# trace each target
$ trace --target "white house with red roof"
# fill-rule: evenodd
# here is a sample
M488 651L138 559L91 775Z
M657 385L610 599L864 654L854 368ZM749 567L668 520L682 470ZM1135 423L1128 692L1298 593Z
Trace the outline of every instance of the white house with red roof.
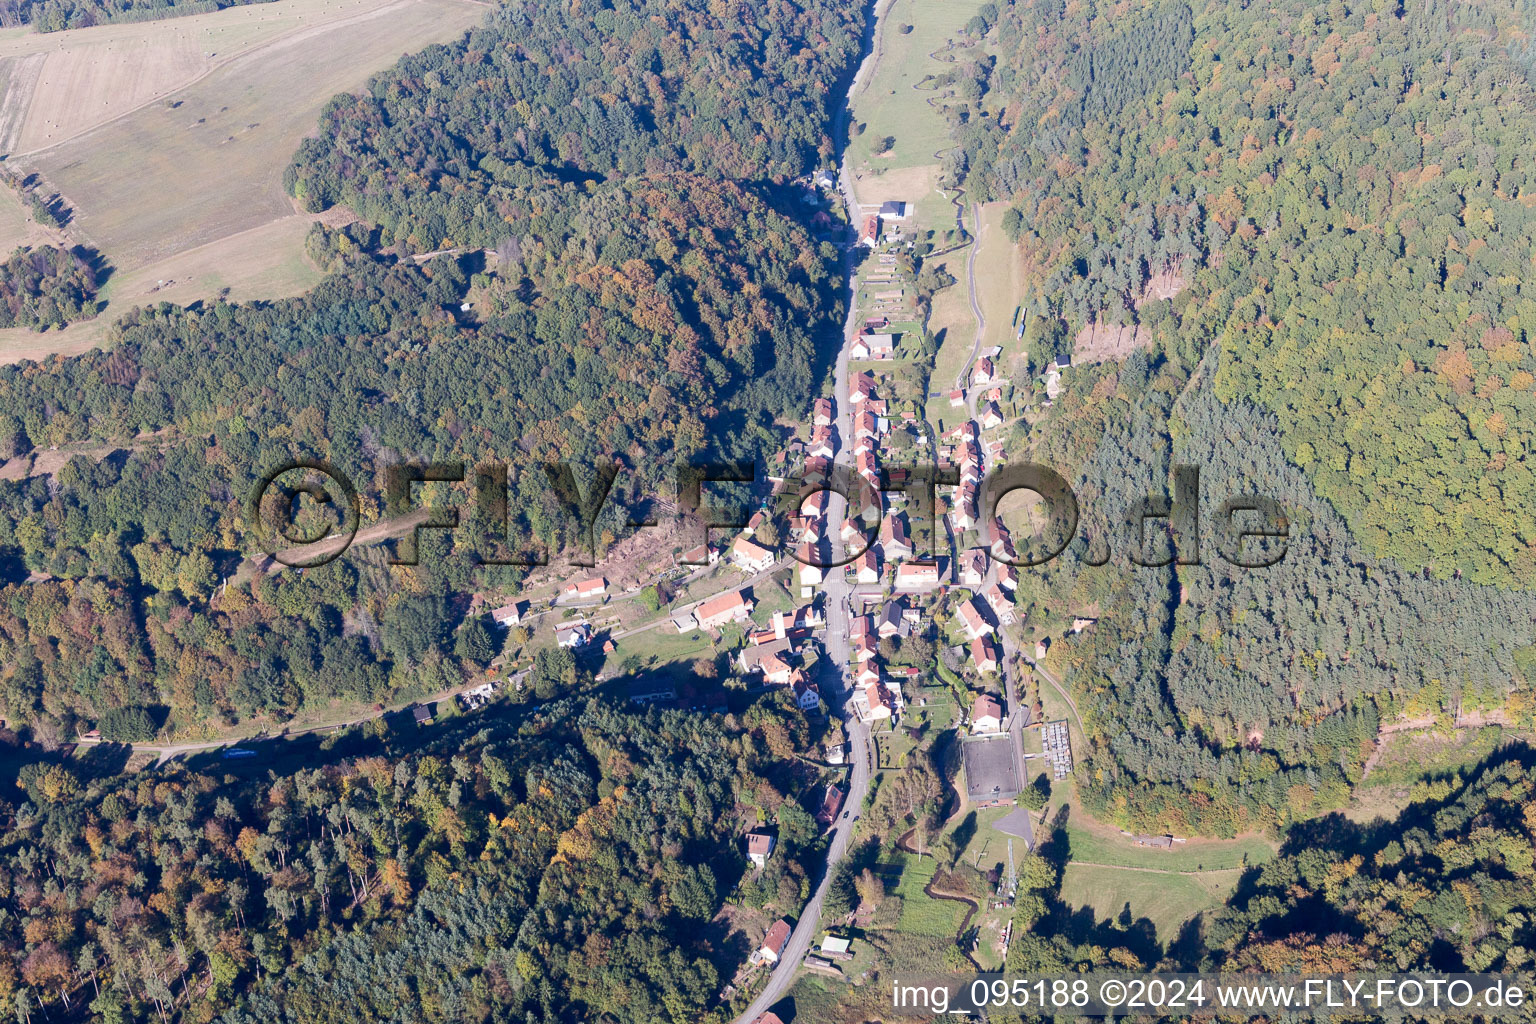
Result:
M967 639L973 640L989 635L995 631L993 627L980 612L972 600L968 599L958 606L957 615L967 635Z
M719 595L703 602L695 610L695 616L700 627L704 629L715 629L728 623L745 621L749 616L754 605L752 599L746 596L744 589Z
M979 696L973 704L971 725L973 733L982 734L1001 732L1003 712L1002 704L995 696L984 694Z
M572 582L567 585L561 593L561 601L581 601L600 600L605 596L607 585L606 579L601 577Z
M758 951L758 956L761 961L771 964L777 963L791 934L791 927L787 920L781 919L770 927Z

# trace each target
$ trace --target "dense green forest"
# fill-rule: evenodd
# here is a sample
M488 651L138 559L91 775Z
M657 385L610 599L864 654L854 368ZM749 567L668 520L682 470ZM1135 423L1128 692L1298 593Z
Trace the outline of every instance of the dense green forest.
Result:
M83 249L70 250L55 246L24 247L17 248L0 266L0 327L26 327L40 331L96 316L98 309L95 297L97 289L96 257Z
M811 787L785 755L807 746L807 722L788 700L765 699L731 716L623 712L601 702L548 704L538 715L461 718L422 735L409 723L376 724L328 742L319 766L268 770L217 762L136 775L111 772L106 748L97 760L34 763L23 769L0 856L0 1002L36 1022L88 1004L95 1020L222 1020L225 1024L392 1021L406 1005L424 1021L621 1019L642 1024L703 1022L728 970L747 952L708 925L748 865L736 840L743 811L777 821L782 864L818 856L819 830L797 798ZM804 898L803 881L767 901L769 913L784 913Z
M205 13L248 3L268 2L268 0L0 0L0 25L11 27L27 23L42 33L127 21L142 21L184 15Z
M757 183L800 174L831 157L829 114L837 83L856 56L863 17L861 6L820 0L752 4L616 0L583 12L533 0L501 4L483 25L456 44L430 47L371 80L368 95L338 97L323 113L320 132L305 142L287 176L291 191L315 211L342 201L416 252L459 246L487 247L521 235L519 209L551 174L577 181L684 171Z
M1528 727L1536 710L1521 664L1536 636L1536 599L1463 580L1434 580L1372 556L1284 454L1274 416L1244 401L1224 406L1206 385L1208 367L1192 382L1165 365L1153 372L1140 352L1124 364L1085 368L1059 401L1064 423L1040 440L1050 464L1082 466L1071 482L1085 513L1076 552L1021 580L1021 593L1039 610L1097 604L1102 614L1094 630L1062 641L1057 652L1082 711L1091 749L1079 791L1087 808L1134 830L1225 835L1295 821L1344 804L1382 723L1391 718L1496 709ZM1134 538L1122 515L1145 495L1172 494L1171 467L1177 464L1200 467L1200 565L1145 567L1130 564ZM1285 558L1262 570L1237 567L1221 557L1215 519L1223 500L1258 493L1281 501L1291 522ZM1141 560L1172 554L1153 527ZM1102 546L1112 557L1103 568L1087 564L1090 549ZM1184 537L1178 554L1195 554Z
M1093 324L1122 325L1137 349L1118 363L1076 367L1046 420L1013 440L1039 461L1071 470L1086 516L1078 554L1024 580L1037 614L1097 605L1099 627L1060 646L1092 745L1082 795L1088 809L1139 830L1227 834L1305 818L1345 802L1382 720L1493 710L1528 728L1536 604L1526 594L1534 558L1527 510L1536 494L1521 426L1536 414L1536 364L1523 325L1534 311L1522 280L1536 250L1536 170L1528 143L1536 128L1524 8L1502 4L1141 3L1131 8L1021 0L987 9L949 75L961 87L948 107L957 143L947 166L977 198L1009 201L1004 223L1041 291L1028 326L1038 364ZM1133 567L1120 515L1144 494L1170 494L1173 463L1201 467L1204 565L1156 568ZM1291 540L1283 563L1257 572L1228 565L1213 548L1212 517L1224 497L1243 492L1280 498L1291 518Z
M478 567L474 558L562 551L576 532L542 470L542 462L618 460L622 476L597 525L600 544L619 536L636 497L656 491L680 458L761 459L813 397L819 332L836 330L842 301L836 251L776 209L771 180L811 169L828 150L825 103L855 54L863 13L830 4L763 13L693 2L632 4L588 14L542 5L507 5L457 46L431 48L375 80L370 99L338 98L296 164L293 188L311 203L344 198L376 222L314 233L308 249L332 273L308 295L275 302L159 305L123 315L102 352L0 369L0 455L75 444L93 449L55 474L0 482L0 584L10 584L0 699L5 717L60 736L117 708L154 707L157 729L284 715L337 698L372 703L439 690L485 664L480 645L457 642L468 593L487 584L515 585L520 569ZM302 457L331 462L358 484L365 522L385 514L383 470L402 461L507 465L510 543L471 529L434 544L407 588L375 551L278 583L237 572L242 558L262 549L245 519L245 502L264 473ZM559 121L569 111L630 110L623 133ZM391 643L389 622L429 609L412 643ZM403 253L468 241L477 248L416 263ZM611 59L615 26L623 27L630 64ZM520 149L533 123L561 129ZM492 176L493 151L514 160ZM29 573L51 574L57 582L22 583ZM582 140L582 155L561 154L571 138ZM323 201L311 183L334 180ZM778 75L767 88L753 69Z
M1290 829L1279 857L1246 872L1235 896L1161 946L1135 923L1092 922L1059 901L1061 869L1072 853L1065 830L1048 831L1040 850L1019 867L1023 895L1007 966L1010 972L1045 974L1078 970L1134 970L1324 974L1364 971L1529 972L1534 935L1529 910L1536 828L1536 752L1519 745L1501 752L1466 776L1448 780L1445 794L1413 803L1397 821L1361 826L1334 815Z
M1524 285L1536 237L1536 93L1529 74L1529 11L1504 0L1461 4L1414 0L1395 6L1274 0L1264 3L1147 3L1125 16L1104 4L1019 1L999 11L992 57L971 57L989 92L951 109L960 146L949 159L975 196L1011 200L1008 225L1044 278L1052 309L1074 334L1091 321L1177 327L1170 355L1190 365L1211 345L1224 353L1214 387L1224 399L1250 399L1278 416L1288 457L1301 466L1371 552L1415 569L1509 587L1529 587L1536 558L1527 510L1536 496L1524 425L1536 414L1536 364L1526 332L1536 308Z

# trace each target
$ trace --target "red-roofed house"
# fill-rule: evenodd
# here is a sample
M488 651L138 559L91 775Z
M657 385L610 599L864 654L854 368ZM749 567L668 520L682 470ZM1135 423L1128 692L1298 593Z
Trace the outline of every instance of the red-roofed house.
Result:
M882 552L887 561L894 561L911 558L913 551L907 532L905 521L900 516L893 514L885 517L882 522L879 536Z
M771 964L777 963L791 933L791 928L787 920L781 919L770 927L758 951L759 959Z
M571 600L582 601L602 598L606 591L607 583L605 578L595 578L570 583L561 593L562 600L571 601Z
M971 653L974 664L979 673L989 673L997 671L998 666L997 653L995 648L988 638L983 637L973 641L971 645Z
M796 556L801 587L808 587L822 584L824 576L824 566L815 563L823 561L819 551L807 543L803 543L796 548Z
M1012 625L1016 619L1010 598L1003 591L997 583L993 583L984 590L982 594L993 614L1001 625Z
M994 628L979 611L973 602L968 599L960 604L957 609L957 614L967 634L968 639L974 640L992 633Z
M980 386L989 384L994 381L994 367L992 362L989 358L983 357L976 362L971 375L971 386Z
M873 548L868 548L856 559L854 565L856 581L860 584L877 584L880 580L880 572L878 562Z
M880 218L876 213L864 217L860 240L863 244L872 247L878 243L880 231Z
M528 603L524 601L517 601L492 610L491 615L494 622L506 628L519 624L528 607Z
M717 628L727 623L745 621L750 614L754 603L743 591L733 591L707 600L697 607L695 613L700 628L707 629Z
M819 707L820 701L819 690L815 682L807 679L803 673L797 672L791 682L792 689L798 706L805 711L811 711Z
M732 563L745 572L754 573L765 571L773 565L774 556L771 551L742 536L738 536L733 543L730 552Z
M836 820L838 814L842 807L846 794L840 789L834 785L829 785L826 789L821 809L816 813L816 820L823 825L829 825Z
M986 733L996 733L1001 731L1002 717L1002 706L999 700L994 696L983 694L976 699L972 712L972 731L979 734Z
M775 844L774 837L768 834L752 832L746 835L747 853L749 859L753 865L760 869L764 867L767 860L771 854Z
M961 555L959 561L959 580L962 585L972 587L979 587L984 581L987 569L987 560L985 552L979 548L971 548Z
M905 562L897 566L895 582L895 590L902 592L917 592L931 589L939 585L939 573L937 564L932 562Z

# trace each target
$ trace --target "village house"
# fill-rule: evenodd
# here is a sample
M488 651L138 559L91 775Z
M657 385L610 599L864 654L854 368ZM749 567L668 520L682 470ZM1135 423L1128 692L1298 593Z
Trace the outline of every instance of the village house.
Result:
M880 233L880 218L876 213L864 217L860 239L861 243L872 248L878 244Z
M787 683L789 677L788 662L794 651L794 644L786 635L761 644L749 645L741 650L738 659L742 674L746 677L758 672L764 674L766 682L772 683L776 681L766 677L770 670L778 672L782 666L783 677L778 683Z
M804 674L797 671L791 681L792 690L797 704L802 711L811 712L820 707L820 694L816 683L806 678Z
M750 862L758 869L762 869L771 855L775 845L775 838L769 834L754 832L746 833L747 856Z
M980 358L973 368L970 381L973 387L988 385L994 381L994 367L992 361L988 358Z
M830 398L819 398L813 404L813 426L831 426L833 422L833 406Z
M854 566L856 582L860 584L877 584L880 580L880 572L877 558L873 548L867 548L855 561Z
M516 601L492 610L491 615L493 621L498 625L504 628L508 628L520 624L528 608L528 601Z
M808 544L802 543L796 550L800 583L803 588L819 585L824 581L824 566L815 563L823 561L819 551Z
M974 485L962 485L959 492L957 505L951 514L952 522L961 532L973 529L977 522L977 491Z
M912 557L913 549L908 536L906 523L903 517L893 513L885 517L882 521L879 537L882 553L888 562L903 560Z
M857 336L850 350L850 358L857 360L870 360L885 361L893 358L895 337L891 334L866 331Z
M754 605L753 600L746 596L745 590L738 590L716 596L698 605L694 611L700 628L707 629L715 629L728 623L746 621Z
M877 418L872 412L862 411L854 418L854 437L864 437L875 438L879 437Z
M985 579L987 571L987 559L984 550L980 548L972 548L963 553L959 559L959 581L963 586L978 587L982 585Z
M1003 587L1009 590L1016 590L1018 579L1016 568L1012 565L999 562L997 569L997 581Z
M833 429L829 426L818 426L813 429L807 450L810 455L815 457L832 458L836 453L836 443Z
M878 214L883 218L889 218L897 220L904 220L911 216L914 206L911 202L893 200L882 203Z
M604 598L607 586L606 578L595 578L569 583L561 593L561 601L586 601Z
M910 593L931 590L939 585L939 568L936 562L904 562L897 567L894 587L896 591Z
M995 402L988 402L977 417L984 429L993 429L1003 424L1004 420L999 408Z
M965 396L965 392L960 389L950 390L948 395L949 403L952 408L964 408L966 404Z
M858 663L857 670L855 674L855 683L858 688L863 689L877 685L880 681L880 674L874 659L870 659Z
M886 604L878 619L877 633L882 639L897 636L906 637L911 631L910 623L905 616L901 600L894 600Z
M877 657L876 638L876 633L869 631L861 634L853 640L853 659L856 664L860 665Z
M757 666L761 672L764 683L771 685L788 685L795 674L795 669L776 651L770 651L762 657Z
M770 927L758 951L759 960L769 964L777 964L791 933L791 927L787 920L781 919Z
M875 679L864 683L856 690L854 701L861 720L867 723L892 718L892 711L885 697L886 692L880 683L876 672Z
M977 698L973 705L971 726L973 733L980 734L997 733L1001 731L1003 710L1000 701L992 695L984 694ZM995 659L991 668L985 671L995 670ZM975 652L975 645L973 645L973 656ZM984 645L985 641L977 641Z
M1049 638L1042 638L1035 644L1035 656L1037 661L1042 660L1046 657L1050 644Z
M993 627L980 612L972 600L968 599L958 606L957 615L969 639L974 640L990 634L994 631Z
M997 647L987 638L983 637L973 641L971 645L971 654L973 663L977 671L984 674L998 671L1000 665Z
M982 592L982 596L1000 625L1011 625L1017 620L1015 615L1010 597L994 582Z
M827 785L822 804L816 815L816 820L824 826L830 826L836 819L842 808L846 795L843 790L834 785Z
M1001 518L995 518L993 525L993 541L991 547L994 558L1005 561L1017 561L1017 553L1010 534Z
M755 574L771 568L775 560L773 553L744 536L738 536L732 544L730 554L732 563L738 568L750 574Z
M627 692L629 701L641 706L658 703L676 701L677 693L673 680L652 676L635 679L628 684Z
M590 623L580 622L566 627L557 629L556 634L557 643L559 647L569 649L577 649L583 647L590 641L592 633Z
M874 480L873 486L878 486L878 460L873 447L866 447L857 451L855 455L855 470L868 482L872 476Z
M681 553L676 560L678 564L688 566L713 565L717 563L720 556L718 550L706 543Z

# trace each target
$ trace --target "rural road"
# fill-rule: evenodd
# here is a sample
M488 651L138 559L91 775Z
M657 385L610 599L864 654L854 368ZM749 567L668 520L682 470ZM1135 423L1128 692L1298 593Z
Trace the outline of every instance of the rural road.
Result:
M787 994L808 951L819 923L824 898L835 869L848 850L871 782L873 754L869 730L853 710L847 668L850 661L850 587L841 568L832 568L823 584L826 601L825 655L821 660L819 685L830 710L842 709L851 744L849 786L844 805L847 816L835 820L825 865L812 896L800 914L764 988L734 1023L750 1024ZM839 448L834 462L850 466L852 426L850 394L849 355L857 317L855 268L850 254L845 256L849 306L834 370L835 423ZM846 100L835 117L834 138L840 148L846 135L853 98L869 76L878 57L878 39L891 0L875 0L873 24L868 37L869 49L852 78ZM852 229L857 232L860 210L845 160L839 161L838 184ZM827 522L840 523L846 515L846 499L834 491L829 493ZM834 556L842 545L833 533Z
M977 391L967 388L969 375L978 357L982 343L985 326L985 317L980 307L977 294L975 265L981 242L980 204L972 203L971 207L975 223L975 229L967 264L967 272L970 305L976 321L976 332L972 350L966 362L958 374L955 385L956 389L966 388L967 411L970 418L975 419Z

